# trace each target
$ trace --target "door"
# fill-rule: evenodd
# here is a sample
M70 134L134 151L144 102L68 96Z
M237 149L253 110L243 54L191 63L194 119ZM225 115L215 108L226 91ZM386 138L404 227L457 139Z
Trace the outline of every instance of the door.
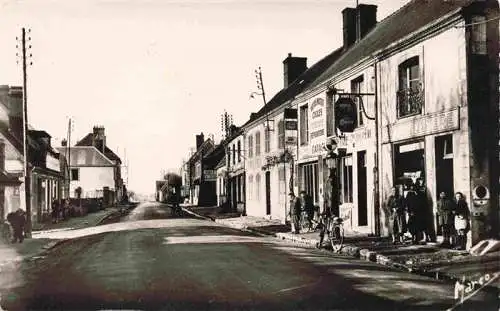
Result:
M437 193L436 203L438 199L441 192L445 192L448 198L454 199L454 186L453 163L453 154L452 135L446 135L435 138L436 176L436 187ZM437 234L440 235L442 234L440 226L437 229ZM435 220L437 224L437 219L435 219Z
M265 175L265 179L266 203L266 215L270 215L271 213L271 202L270 183L270 173L268 170Z
M367 197L367 179L366 156L366 151L360 151L357 155L357 182L358 180L357 187L358 215L358 226L364 226L368 225Z

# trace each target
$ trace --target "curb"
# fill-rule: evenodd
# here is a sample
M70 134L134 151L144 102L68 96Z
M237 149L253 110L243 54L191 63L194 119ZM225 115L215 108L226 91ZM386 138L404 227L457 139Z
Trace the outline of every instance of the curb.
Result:
M460 281L459 279L452 276L437 272L432 272L416 267L411 267L395 261L391 259L387 256L366 248L362 248L351 244L344 244L339 253L345 255L347 255L354 258L372 262L398 270L419 275L433 278L437 280L452 282ZM183 210L192 215L201 219L210 220L230 228L253 233L263 236L275 236L277 239L289 241L302 246L315 247L319 240L315 239L309 239L299 236L293 235L289 233L272 233L243 226L236 226L217 219L202 216L184 208Z

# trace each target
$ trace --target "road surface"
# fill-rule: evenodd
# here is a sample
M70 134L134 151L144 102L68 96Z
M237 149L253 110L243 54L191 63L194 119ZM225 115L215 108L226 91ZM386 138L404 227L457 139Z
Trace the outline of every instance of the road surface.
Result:
M48 252L45 257L24 263L11 277L11 282L0 289L2 307L6 310L233 310L408 310L416 309L444 310L453 305L453 286L427 278L393 270L371 263L335 256L328 252L302 248L270 238L264 238L220 226L213 222L189 218L173 218L169 208L157 203L146 203L140 205L121 222L87 229L46 233L51 238L73 238Z

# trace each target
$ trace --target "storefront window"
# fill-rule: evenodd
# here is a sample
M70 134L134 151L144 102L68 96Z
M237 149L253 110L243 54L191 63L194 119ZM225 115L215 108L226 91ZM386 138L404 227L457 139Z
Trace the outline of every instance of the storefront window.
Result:
M312 196L315 203L319 202L318 185L319 181L318 172L318 163L312 163L310 164L306 164L302 166L302 179L303 190L308 194Z
M352 163L352 156L348 156L341 159L341 183L342 181L341 190L341 194L342 204L347 203L353 203L353 182L352 178L353 174Z

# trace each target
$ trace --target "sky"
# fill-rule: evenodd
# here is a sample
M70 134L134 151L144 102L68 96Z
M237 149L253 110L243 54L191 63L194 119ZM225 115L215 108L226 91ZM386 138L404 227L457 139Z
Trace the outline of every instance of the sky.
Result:
M289 52L295 56L306 57L309 67L342 44L342 9L356 6L356 0L138 0L0 0L0 84L22 85L22 68L17 63L16 37L20 37L22 28L30 29L31 44L27 84L28 118L31 125L52 135L52 146L59 146L63 138L67 137L69 118L73 120L71 135L73 144L90 132L95 125L104 125L108 144L128 165L128 188L138 193L152 193L162 171L178 170L195 144L195 135L203 132L205 136L214 135L217 143L221 136L220 119L224 110L233 115L234 123L240 125L247 121L251 112L259 110L263 104L261 98L250 99L250 93L257 90L254 70L261 66L265 91L268 100L283 87L283 61ZM362 3L378 5L377 17L379 21L405 4L409 0L370 0Z

